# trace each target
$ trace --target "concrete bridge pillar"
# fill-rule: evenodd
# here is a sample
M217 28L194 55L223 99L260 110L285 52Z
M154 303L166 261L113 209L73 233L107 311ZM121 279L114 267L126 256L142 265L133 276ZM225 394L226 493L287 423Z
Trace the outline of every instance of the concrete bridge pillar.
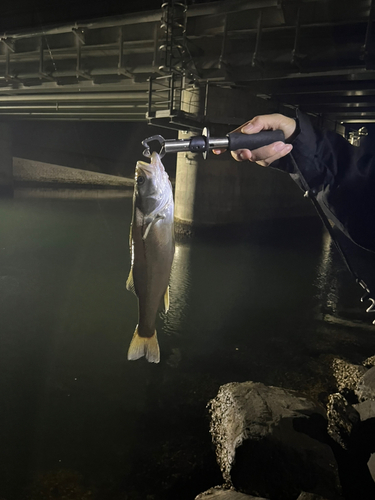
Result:
M249 162L236 162L228 152L218 156L210 153L205 161L200 154L186 153L179 153L177 160L175 195L175 216L177 227L188 226L212 226L246 224L256 220L304 216L314 213L308 200L303 198L303 194L287 174L271 168L265 168ZM242 91L237 92L232 89L212 89L213 99L207 103L207 114L214 128L222 128L227 133L234 129L236 125L243 123L258 114L275 112L268 102L247 95ZM194 106L191 112L195 112L198 100L196 90L191 100ZM187 139L192 134L179 131L179 139ZM184 102L190 102L186 97Z
M175 193L175 217L177 225L196 227L203 226L212 226L246 224L259 220L306 216L313 213L311 203L304 197L302 192L287 174L271 168L265 168L249 162L237 162L227 153L218 157L212 154L206 161L199 154L178 153Z
M9 123L0 123L0 196L13 196L13 166L12 143L12 136L11 127Z

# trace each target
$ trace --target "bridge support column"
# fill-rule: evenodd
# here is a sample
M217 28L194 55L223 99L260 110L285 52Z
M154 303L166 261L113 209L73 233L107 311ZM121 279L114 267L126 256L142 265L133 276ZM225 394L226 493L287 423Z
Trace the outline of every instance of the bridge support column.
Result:
M12 133L10 124L0 122L0 196L13 196L13 166L12 143Z
M236 162L228 152L217 156L210 152L206 161L200 154L186 153L179 153L177 160L175 195L175 208L176 228L185 231L184 226L212 226L246 224L260 220L312 215L313 210L309 201L304 198L302 192L287 174L271 168L265 168L249 162ZM259 114L277 111L268 102L246 94L246 92L215 88L210 91L212 100L208 99L207 114L214 128L224 130L223 136L240 124ZM179 139L187 139L191 134L179 132ZM196 96L193 101L195 111L197 100ZM210 135L218 135L214 129Z
M228 152L219 157L212 155L206 161L199 154L183 153L178 153L175 193L175 212L176 228L183 231L190 227L230 225L246 225L258 220L263 220L312 215L313 211L310 203L288 175L270 168L265 168L249 162L236 162Z

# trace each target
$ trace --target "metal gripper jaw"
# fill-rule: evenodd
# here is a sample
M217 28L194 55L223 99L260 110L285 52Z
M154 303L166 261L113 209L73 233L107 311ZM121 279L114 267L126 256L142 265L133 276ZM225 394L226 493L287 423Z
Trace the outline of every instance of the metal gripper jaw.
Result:
M151 157L151 149L149 143L152 142L157 141L160 145L161 148L158 154L159 154L160 158L163 158L165 154L165 149L164 145L165 143L165 139L160 135L155 135L150 137L143 140L142 144L145 148L142 154L146 157Z

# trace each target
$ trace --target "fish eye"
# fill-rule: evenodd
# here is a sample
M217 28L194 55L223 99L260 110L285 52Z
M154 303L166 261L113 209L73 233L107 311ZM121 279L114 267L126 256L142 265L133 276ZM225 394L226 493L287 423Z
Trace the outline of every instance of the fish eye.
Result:
M145 177L143 176L138 176L137 179L137 184L140 185L144 184L145 180Z

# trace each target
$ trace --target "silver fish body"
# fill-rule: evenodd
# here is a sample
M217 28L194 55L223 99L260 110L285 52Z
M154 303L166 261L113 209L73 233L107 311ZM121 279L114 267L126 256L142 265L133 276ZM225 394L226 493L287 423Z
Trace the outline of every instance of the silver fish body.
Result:
M135 293L138 299L138 323L131 342L128 353L128 360L134 360L144 356L148 361L158 363L160 359L160 353L155 326L158 311L164 296L164 307L166 312L169 307L169 280L174 254L174 208L172 187L170 181L158 154L153 152L150 164L139 161L136 166L133 202L133 212L129 242L131 254L131 268L126 287Z

